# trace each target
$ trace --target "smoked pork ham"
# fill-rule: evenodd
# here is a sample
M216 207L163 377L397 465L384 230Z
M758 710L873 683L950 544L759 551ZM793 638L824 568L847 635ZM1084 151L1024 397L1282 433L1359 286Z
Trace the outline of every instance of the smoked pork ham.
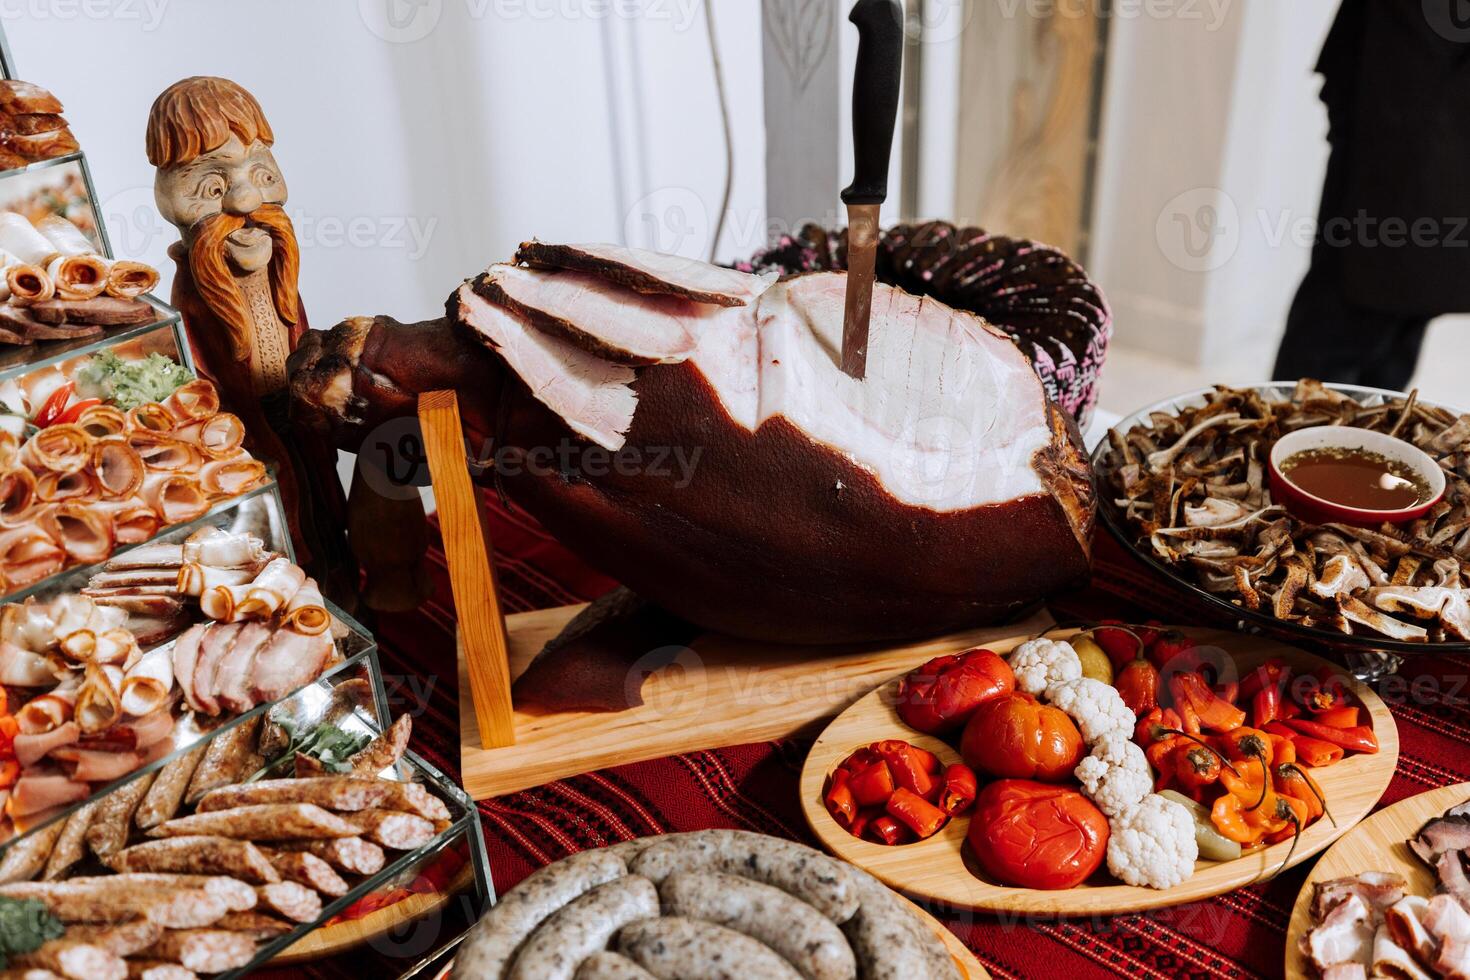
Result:
M349 321L325 337L309 335L292 361L298 408L308 418L345 434L413 410L411 393L452 384L458 391L476 449L491 435L499 452L496 484L568 546L637 593L700 627L756 639L820 643L902 638L1002 619L1086 574L1094 504L1088 468L1068 418L1048 403L1040 381L1015 343L980 318L881 284L874 291L867 378L853 381L838 368L845 276L812 274L769 286L766 279L683 259L651 259L633 249L532 244L517 257L540 268L566 268L604 279L593 299L568 303L554 273L517 277L514 310L493 302L483 278L463 286L448 303L452 325ZM490 361L462 349L452 362L415 374L383 356L413 347L415 336L440 347L472 335L495 355ZM676 326L690 334L694 347L683 359L633 369L604 358L606 351L645 349L648 337L677 336ZM704 300L700 317L646 302L658 293ZM575 327L554 335L541 328L550 317Z

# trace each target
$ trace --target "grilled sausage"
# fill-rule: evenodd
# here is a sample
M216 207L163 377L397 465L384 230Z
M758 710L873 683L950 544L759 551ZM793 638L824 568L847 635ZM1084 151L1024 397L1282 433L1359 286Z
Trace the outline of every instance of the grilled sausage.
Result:
M139 844L117 853L110 864L117 872L153 872L224 875L252 882L278 882L280 877L261 852L250 842L210 836L169 837Z
M105 864L125 846L134 813L156 777L154 772L134 780L100 800L98 808L86 833L87 846Z
M141 801L135 813L135 823L138 828L146 831L172 818L177 813L189 784L206 753L207 747L201 746L172 760L160 769L154 781Z
M207 745L204 756L193 773L184 797L186 803L195 803L210 790L239 782L251 773L246 769L254 753L254 745L260 725L260 715L213 738Z
M359 832L354 824L313 804L307 803L265 804L191 815L170 820L149 831L149 836L162 838L204 835L255 841L354 836Z
M249 963L256 951L255 940L247 934L215 929L171 930L144 952L147 956L179 963L185 968L200 973L212 973L242 967Z
M344 815L342 819L360 835L384 847L396 850L412 850L425 845L434 838L434 824L420 816L393 810L370 809ZM295 834L296 838L308 835Z
M553 913L532 933L521 948L508 975L508 980L571 980L582 960L596 951L605 949L615 933L627 923L659 916L659 898L657 890L651 882L639 876L625 876L592 888Z
M309 888L296 882L283 881L259 886L257 892L260 908L274 912L294 922L311 922L320 916L322 907L320 896Z
M420 784L361 776L323 776L315 777L265 780L219 788L208 793L198 803L197 812L206 812L259 804L310 803L332 811L357 811L373 808L397 810L413 813L432 821L450 820L447 806Z
M30 953L16 955L10 958L11 964L18 967L38 967L75 980L126 980L127 968L122 958L94 945L62 937L45 943Z
M36 877L45 866L68 821L58 820L11 845L0 860L0 883L7 883L28 881Z
M853 880L843 864L800 844L752 833L729 830L714 830L675 835L650 845L631 862L630 870L659 884L675 871L714 871L737 875L779 888L809 904L839 925L848 920L857 909L859 901Z
M41 876L41 880L56 880L65 876L68 871L85 856L86 834L97 812L99 804L95 802L86 805L73 812L67 819L48 858Z
M221 875L144 873L129 873L103 876L71 878L67 883L74 886L87 886L102 889L137 890L203 890L222 901L228 911L252 910L257 902L253 886L237 879Z
M0 897L38 900L60 921L72 923L121 923L142 916L167 928L185 928L211 924L227 912L224 901L202 887L191 889L144 889L132 884L114 884L103 878L53 882L24 882L0 886Z
M127 962L129 980L197 980L197 974L176 963L149 959L130 958Z
M297 925L261 912L230 912L214 924L214 928L249 934L259 942L276 938L293 930Z
M263 849L264 854L284 880L298 882L326 896L339 897L348 893L349 886L325 860L309 852L298 852Z
M124 924L107 926L85 925L73 925L67 928L65 938L78 940L99 947L116 956L127 957L140 953L161 938L165 930L164 926L150 919L139 917Z
M782 955L807 980L854 980L858 969L850 945L836 925L809 905L776 888L733 875L708 872L678 872L665 879L659 890L666 914L714 923L750 936Z
M579 853L543 868L529 876L484 914L465 941L456 959L456 970L468 977L500 978L520 945L533 930L553 913L591 889L626 875L628 869L621 858L606 851L596 850Z
M659 980L636 963L621 954L604 951L592 955L582 962L574 976L574 980Z
M385 732L381 733L349 760L354 772L363 775L376 775L396 763L406 750L411 734L411 718L407 713L399 715Z
M375 874L385 865L385 856L381 846L357 837L329 839L284 841L274 843L275 849L286 851L303 851L316 855L338 870L354 874L367 875Z
M801 980L801 975L784 959L768 947L745 935L719 925L678 917L666 917L635 922L623 928L618 935L616 948L661 980Z

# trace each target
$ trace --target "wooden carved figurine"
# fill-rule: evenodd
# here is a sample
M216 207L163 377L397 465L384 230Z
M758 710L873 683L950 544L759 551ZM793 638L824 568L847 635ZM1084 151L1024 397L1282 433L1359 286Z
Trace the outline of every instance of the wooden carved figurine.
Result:
M346 507L335 466L336 452L313 434L288 430L287 358L309 326L298 292L299 248L286 210L287 186L272 153L273 133L256 99L234 82L216 77L191 77L174 84L157 98L149 115L146 138L148 158L156 168L155 197L160 214L179 229L181 237L169 250L177 265L171 301L181 311L198 372L216 382L227 406L244 420L255 454L274 462L297 555L335 601L351 609L358 574L345 540Z

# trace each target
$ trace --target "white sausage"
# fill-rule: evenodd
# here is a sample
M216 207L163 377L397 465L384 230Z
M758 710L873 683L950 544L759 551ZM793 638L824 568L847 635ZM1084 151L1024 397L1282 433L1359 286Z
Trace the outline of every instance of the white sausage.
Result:
M801 975L784 959L768 947L736 931L706 922L676 917L637 921L622 929L618 937L618 949L661 980L801 980Z
M629 923L657 917L660 911L658 890L645 878L630 875L595 887L554 913L533 932L523 945L508 976L510 980L570 980L583 960L593 953L606 948L615 933Z

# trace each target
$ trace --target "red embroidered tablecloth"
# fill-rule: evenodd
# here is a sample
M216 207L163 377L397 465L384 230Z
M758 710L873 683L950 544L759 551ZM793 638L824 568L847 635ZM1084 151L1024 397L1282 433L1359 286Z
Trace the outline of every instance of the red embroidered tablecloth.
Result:
M571 853L642 835L719 827L742 828L813 842L798 806L797 785L807 744L787 740L694 753L593 772L480 804L495 886L503 893L536 868ZM1078 920L1015 919L930 907L999 978L1107 976L1216 978L1282 975L1286 924L1309 862L1270 881L1216 898L1151 913ZM396 710L416 709L413 748L445 771L457 773L459 717L453 648L453 611L441 553L434 551L437 597L412 614L381 618L377 624L386 674L395 679ZM1399 725L1401 756L1384 804L1439 786L1470 779L1470 717L1465 710L1470 662L1464 657L1425 656L1410 662L1402 676L1381 689ZM508 612L579 601L603 592L611 583L589 572L529 521L492 507L491 528ZM1193 610L1100 531L1091 587L1052 603L1057 618L1156 617L1168 622L1210 623L1205 610ZM377 975L372 967L404 967L367 950L322 964L318 972L330 976Z

